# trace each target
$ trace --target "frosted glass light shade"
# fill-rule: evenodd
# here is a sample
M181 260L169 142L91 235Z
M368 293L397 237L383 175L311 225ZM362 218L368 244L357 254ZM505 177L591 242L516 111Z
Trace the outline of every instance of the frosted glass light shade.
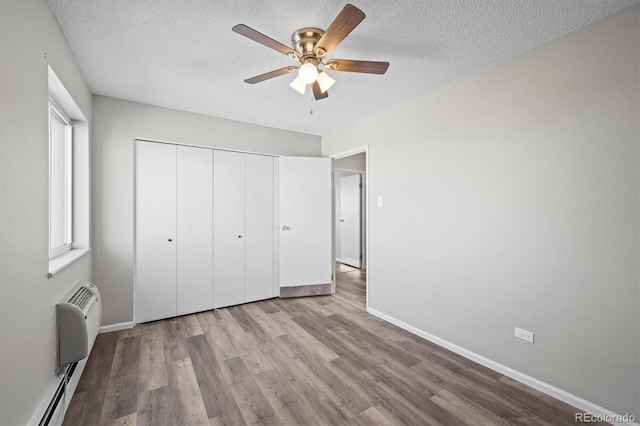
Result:
M335 82L328 74L322 71L318 74L317 79L317 81L320 87L322 93L326 92Z
M295 80L294 80L290 83L290 87L291 87L298 92L303 95L305 94L306 88L306 83L299 77L301 76L297 76Z
M301 65L299 69L299 77L304 83L309 84L314 83L318 76L318 70L313 64L309 63L304 63L306 64Z

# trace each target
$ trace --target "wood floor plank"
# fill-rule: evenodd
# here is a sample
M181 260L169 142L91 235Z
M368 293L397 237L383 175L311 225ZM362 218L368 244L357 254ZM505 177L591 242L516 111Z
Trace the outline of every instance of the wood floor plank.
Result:
M137 424L137 413L132 413L132 414L113 420L112 422L106 423L106 426L136 426Z
M302 347L297 348L302 352L302 356L294 358L294 362L305 374L308 380L312 380L317 387L322 389L325 394L350 415L356 415L372 406L347 384L338 377L335 373L314 357ZM295 345L290 337L286 335L280 337L287 347L291 347Z
M163 345L165 352L165 359L168 364L172 362L186 358L188 355L185 348L183 335L180 330L180 325L177 318L171 318L159 322L162 324L164 333L163 340Z
M164 348L164 335L161 323L154 322L141 327L140 340L140 348L138 378L138 391L147 391L168 385L166 362Z
M273 300L263 300L265 301L256 302L256 306L260 309L267 314L271 314L274 313L279 312L279 310L275 304L274 305Z
M431 363L423 362L411 368L421 377L430 377L429 382L434 393L439 393L444 390L453 393L463 399L477 404L490 410L501 418L506 419L511 422L521 417L526 407L509 398L506 398L495 390L495 381L491 382L479 382L468 378L465 371L454 370L450 370L441 365ZM430 386L424 383L425 387Z
M466 424L491 425L509 425L508 419L504 419L484 410L482 407L475 405L455 395L447 390L444 390L431 398L432 401L449 412L453 413Z
M140 340L139 335L118 340L111 370L108 381L107 389L100 419L100 423L104 424L137 412L137 398L138 390L137 377L139 360Z
M282 420L278 416L263 394L240 357L224 361L232 372L234 379L230 387L236 402L239 407L243 417L248 424L255 424L270 425L281 424Z
M426 420L417 413L417 410L415 410L396 399L392 398L381 401L373 406L380 413L393 424L410 425L436 425L439 423L430 422Z
M272 301L279 311L292 317L306 314L307 310L302 306L296 304L296 299L293 298L289 299L273 299Z
M527 412L523 412L541 423L546 425L561 424L575 424L575 413L581 413L582 411L525 385L507 377L501 377L496 383L493 390L503 396L519 403L528 408Z
M69 419L82 419L83 421L87 421L84 419L85 415L84 410L87 406L86 402L88 392L78 392L76 391L67 409L63 423L63 426L70 426ZM100 410L103 403L102 397L99 402L99 406ZM94 420L94 424L99 423L99 416Z
M498 373L450 351L427 341L419 342L407 340L398 345L408 352L414 354L421 360L429 360L434 363L445 367L454 372L460 372L464 371L468 373L469 378L481 382L492 383L499 379L502 375Z
M324 303L324 299L331 298L331 296L319 296L311 298L307 297L296 300L296 302L307 308L312 313L318 316L322 317L326 317L334 314L337 312L330 308L332 307L325 302Z
M405 378L400 378L383 366L378 366L371 370L366 370L362 372L364 374L400 402L410 408L426 422L433 424L459 425L464 423L452 413L441 407L431 401L432 394L417 384L409 381Z
M232 345L236 348L239 357L241 357L244 363L251 374L256 374L273 369L273 367L257 345L254 340L250 338L244 330L236 321L232 314L226 309L219 312L218 320Z
M213 312L206 312L201 314L202 316L202 321L206 324L203 329L205 332L205 336L209 344L217 359L221 361L234 358L239 356L238 351L228 337L224 329L220 324Z
M208 417L217 419L224 424L237 424L242 423L242 416L225 379L220 364L225 360L217 360L214 355L204 334L185 339L186 344L192 361L193 368Z
M384 390L382 386L377 386L361 371L355 368L349 363L340 358L330 363L333 370L339 373L343 380L351 383L351 387L370 402L386 419L394 424L406 424L410 425L426 423L426 420L419 416L416 411L420 410L413 410Z
M203 334L203 331L195 313L194 314L181 316L177 318L178 320L180 332L183 338L185 338Z
M421 359L415 356L396 345L389 344L382 340L379 335L375 334L360 326L351 322L341 315L333 314L326 319L328 323L347 332L350 339L359 342L366 352L379 354L384 358L392 359L403 366L410 367L419 363Z
M375 407L371 407L361 413L354 419L356 424L366 426L382 425L387 426L392 426L393 424L390 420L383 415Z
M348 342L344 342L339 340L331 333L313 321L304 316L295 316L292 320L337 355L349 361L355 366L359 366L364 369L368 367L366 360L363 359L357 351L350 347Z
M271 336L275 337L286 334L286 332L278 321L270 315L266 313L255 304L248 304L243 307L248 316L254 319L256 323L258 323L260 327L263 331Z
M301 345L305 345L313 348L314 353L325 362L333 360L340 356L337 354L324 344L309 333L289 317L285 314L277 314L272 314L273 318L278 320L281 327L286 333L288 335Z
M237 306L233 306L228 308L228 312L233 316L236 321L245 332L248 332L260 329L260 325L256 322L254 318L247 314L245 310L245 305L239 305Z
M274 366L275 371L293 390L300 398L306 408L305 412L316 418L320 424L324 425L337 424L348 424L349 417L343 411L339 410L336 404L319 388L315 385L314 381L309 379L307 372L303 371L296 363L291 361L294 359L293 348L288 347L279 341L267 340L265 334L254 333L254 336L260 344Z
M306 405L301 400L293 389L283 376L275 370L271 370L255 376L256 382L267 400L277 413L284 423L292 425L319 425L318 421Z
M104 379L105 375L109 377L118 339L118 333L115 332L111 333L99 334L95 340L91 355L86 363L84 371L75 391L79 393L90 391L94 391L103 388L106 392L106 382Z
M177 391L184 415L182 424L187 425L199 425L208 424L209 420L204 403L192 365L190 357L185 359L174 361L169 364L170 385Z
M137 399L137 426L172 426L181 424L182 420L185 416L182 406L179 402L179 396L168 386L139 393Z

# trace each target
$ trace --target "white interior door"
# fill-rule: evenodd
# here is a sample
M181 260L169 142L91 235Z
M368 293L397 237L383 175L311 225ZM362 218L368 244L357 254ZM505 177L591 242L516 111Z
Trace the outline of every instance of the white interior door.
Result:
M135 319L138 323L176 316L176 163L176 145L136 141L136 196L135 289Z
M279 276L281 297L296 295L318 294L313 291L308 292L303 288L295 291L291 288L314 286L321 288L331 287L332 277L332 201L331 158L279 157L279 209L280 221L279 250Z
M245 240L245 292L244 303L274 297L273 283L274 277L274 237L273 233L274 225L274 158L269 156L245 154Z
M361 267L361 174L353 174L355 175L345 176L340 179L340 221L338 225L340 230L340 254L339 261L357 268Z
M214 308L244 303L244 269L245 207L245 154L233 152L214 150L214 179L213 183L214 189L213 225L214 237Z
M213 309L213 150L204 148L177 146L177 153L177 275L177 315Z

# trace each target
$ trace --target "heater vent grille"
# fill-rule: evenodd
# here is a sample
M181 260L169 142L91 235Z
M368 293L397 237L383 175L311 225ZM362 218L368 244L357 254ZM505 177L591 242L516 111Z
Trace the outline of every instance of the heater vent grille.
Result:
M78 306L81 310L85 310L84 309L94 294L87 288L83 286L78 289L68 301L68 303Z

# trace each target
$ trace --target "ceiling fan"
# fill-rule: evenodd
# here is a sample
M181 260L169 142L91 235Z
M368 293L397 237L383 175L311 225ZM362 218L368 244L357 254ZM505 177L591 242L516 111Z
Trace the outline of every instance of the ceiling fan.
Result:
M298 77L289 85L304 96L308 84L312 85L314 97L317 101L328 97L328 89L336 82L325 72L326 70L375 74L383 74L388 70L389 62L364 61L343 59L325 59L331 52L366 16L360 9L348 3L338 15L326 31L311 27L302 28L294 32L292 36L292 48L285 45L243 24L239 24L233 27L233 31L290 57L299 60L300 66L289 66L272 71L244 80L247 84L254 84L298 70Z

